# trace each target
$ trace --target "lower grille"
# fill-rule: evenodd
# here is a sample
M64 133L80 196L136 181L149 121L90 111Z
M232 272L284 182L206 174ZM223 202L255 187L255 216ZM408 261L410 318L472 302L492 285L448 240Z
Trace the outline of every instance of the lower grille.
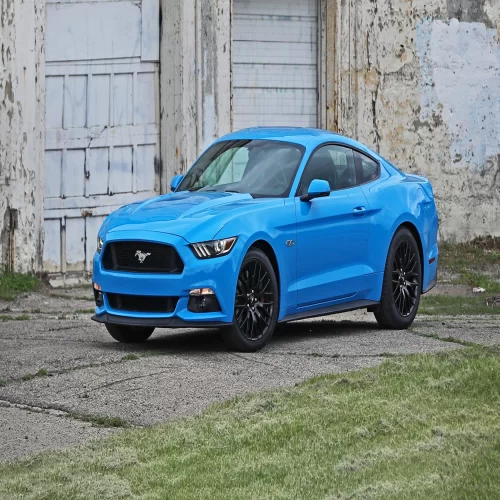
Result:
M174 311L178 301L179 297L130 295L123 294L107 293L106 295L111 308L123 311L153 313L170 313Z
M117 242L111 242L107 244L104 250L103 261L103 267L108 270L149 273L181 274L184 266L182 261L176 249L170 245L141 241L121 241Z

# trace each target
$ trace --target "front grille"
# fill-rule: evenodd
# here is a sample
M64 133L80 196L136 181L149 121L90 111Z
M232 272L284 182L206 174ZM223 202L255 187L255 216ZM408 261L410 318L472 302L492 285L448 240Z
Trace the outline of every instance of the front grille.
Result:
M163 244L139 241L124 241L122 242L112 242L107 244L104 251L103 262L103 267L107 270L111 270L131 272L156 273L181 274L184 266L182 261L177 251L172 246Z
M155 296L129 295L123 294L107 293L106 295L111 308L118 310L134 312L157 313L170 313L174 311L178 301L179 297Z

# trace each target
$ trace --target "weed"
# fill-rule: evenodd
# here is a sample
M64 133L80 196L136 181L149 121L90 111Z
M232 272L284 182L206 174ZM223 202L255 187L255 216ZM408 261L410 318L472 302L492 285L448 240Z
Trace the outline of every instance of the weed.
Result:
M5 272L0 274L0 300L14 300L19 294L36 291L40 285L40 280L34 276L29 274L23 274L17 273Z
M20 378L24 381L28 381L38 377L44 377L49 376L49 372L44 368L40 368L36 373L32 374L33 373L27 373Z
M418 333L417 335L428 338L431 338L445 342L454 343L465 346L472 347L476 347L479 345L478 344L468 341L463 340L452 336L442 337L436 334L428 334Z
M130 353L128 354L127 354L120 359L123 361L139 360L139 356L136 354Z
M422 297L419 308L419 314L438 315L466 315L489 314L500 314L500 307L486 305L484 297L462 297L438 295L426 295Z
M22 321L29 320L30 318L30 316L26 315L14 316L4 315L0 315L0 320L4 322L7 321Z
M448 271L457 276L453 281L460 284L477 287L482 287L488 292L500 292L500 238L490 238L477 238L471 242L454 244L450 243L441 243L440 248L439 265L442 270Z
M80 416L76 418L92 423L94 426L103 427L122 428L129 427L128 423L122 419L118 417L108 416L88 416L82 417Z
M70 300L74 300L85 301L94 302L94 297L90 295L88 296L72 296L68 294L50 293L49 296L54 298L58 298Z

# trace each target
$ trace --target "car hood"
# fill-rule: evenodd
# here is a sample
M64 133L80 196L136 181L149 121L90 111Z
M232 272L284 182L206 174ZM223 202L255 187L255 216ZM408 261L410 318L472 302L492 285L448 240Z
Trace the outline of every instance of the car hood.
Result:
M99 234L120 231L151 231L172 234L185 238L188 242L207 241L213 238L227 222L242 212L285 203L283 199L259 198L254 199L250 194L244 194L217 192L181 192L161 196L124 206L113 213L106 219Z

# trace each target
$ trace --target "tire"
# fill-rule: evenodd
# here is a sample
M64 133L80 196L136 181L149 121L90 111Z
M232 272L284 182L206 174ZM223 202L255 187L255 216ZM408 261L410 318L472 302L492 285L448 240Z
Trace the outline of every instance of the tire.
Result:
M422 265L418 245L412 233L407 228L401 228L396 232L389 249L384 274L381 298L380 304L374 312L376 320L382 328L400 330L409 328L413 322L418 310L420 299L422 283Z
M246 352L254 352L261 349L272 337L277 323L279 308L278 282L271 262L263 252L257 249L251 249L244 258L238 277L235 299L234 322L222 331L226 343L230 349Z
M106 323L105 326L109 333L116 341L124 343L143 343L147 341L154 331L154 327L140 327L114 324Z

